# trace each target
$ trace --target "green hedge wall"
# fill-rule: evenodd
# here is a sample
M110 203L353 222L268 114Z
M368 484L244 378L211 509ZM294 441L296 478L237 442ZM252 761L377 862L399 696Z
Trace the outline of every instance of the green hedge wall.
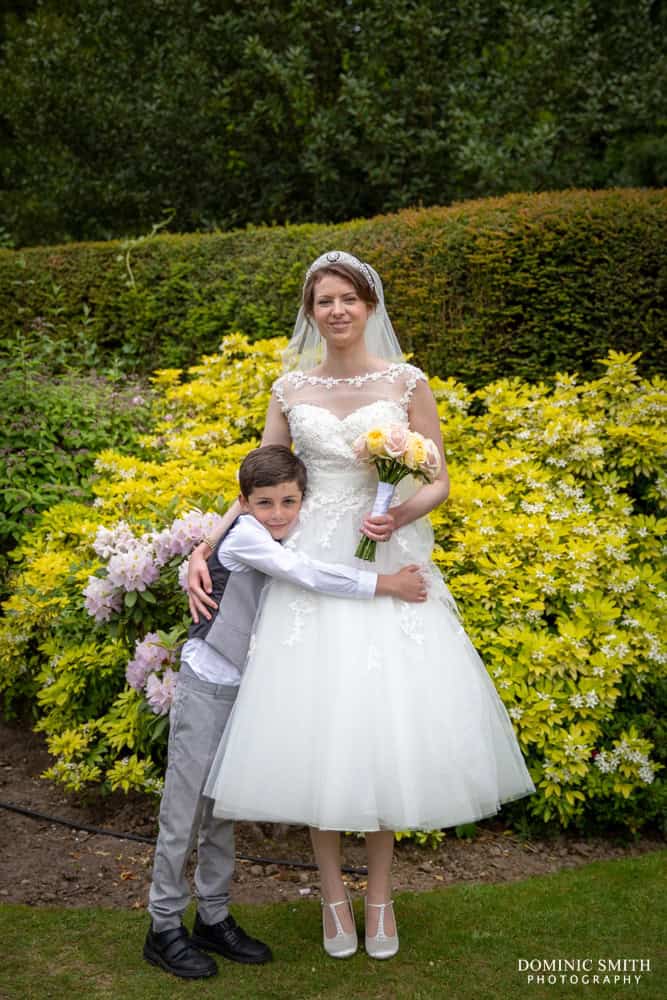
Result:
M333 226L313 225L255 228L219 234L153 236L132 241L58 246L0 252L0 336L6 344L20 329L23 342L45 337L67 341L74 363L78 356L101 360L120 355L127 370L186 365L216 347L224 334L237 330L253 338L290 334L306 265L321 252L335 247L352 251L374 264L383 277L389 310L404 348L432 375L455 376L473 387L510 374L534 381L559 371L591 372L609 349L643 353L638 367L644 375L666 369L667 350L667 190L578 191L510 196L383 216Z

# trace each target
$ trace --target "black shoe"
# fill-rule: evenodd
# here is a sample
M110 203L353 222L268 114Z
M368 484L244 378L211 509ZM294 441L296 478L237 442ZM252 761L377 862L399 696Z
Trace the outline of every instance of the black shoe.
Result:
M151 924L144 944L143 955L146 960L181 978L193 979L210 977L216 975L218 971L217 965L213 959L195 947L183 925L158 933L154 931Z
M205 924L197 914L191 940L197 947L214 951L233 961L249 964L260 964L268 962L272 959L272 953L268 946L258 940L248 936L230 914L224 921L213 924Z

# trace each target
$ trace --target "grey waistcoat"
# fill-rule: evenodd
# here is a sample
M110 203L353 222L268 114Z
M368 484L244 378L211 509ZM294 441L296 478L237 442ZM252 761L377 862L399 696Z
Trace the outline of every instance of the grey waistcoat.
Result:
M212 582L211 595L218 605L217 613L209 620L202 618L199 623L190 625L188 637L205 641L241 671L244 667L248 651L251 633L262 589L267 579L265 574L253 569L243 572L230 571L221 564L218 558L218 551L223 538L216 545L207 563Z

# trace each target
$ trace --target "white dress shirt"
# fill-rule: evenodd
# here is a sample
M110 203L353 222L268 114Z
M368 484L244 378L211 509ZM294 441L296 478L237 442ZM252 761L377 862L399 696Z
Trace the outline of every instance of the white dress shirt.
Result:
M241 516L227 534L218 549L218 558L223 566L233 572L248 572L256 569L270 577L287 580L306 589L341 597L367 599L374 596L377 583L377 573L343 565L323 562L282 546L258 520L249 514ZM242 678L239 669L202 639L188 639L182 648L181 658L201 679L217 684L237 686Z

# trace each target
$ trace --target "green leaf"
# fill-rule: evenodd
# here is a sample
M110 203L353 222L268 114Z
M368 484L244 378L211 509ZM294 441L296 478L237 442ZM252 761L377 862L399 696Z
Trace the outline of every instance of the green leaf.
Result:
M152 726L150 736L152 742L161 739L164 733L168 730L169 722L169 718L168 714L163 716L158 716L155 722Z

